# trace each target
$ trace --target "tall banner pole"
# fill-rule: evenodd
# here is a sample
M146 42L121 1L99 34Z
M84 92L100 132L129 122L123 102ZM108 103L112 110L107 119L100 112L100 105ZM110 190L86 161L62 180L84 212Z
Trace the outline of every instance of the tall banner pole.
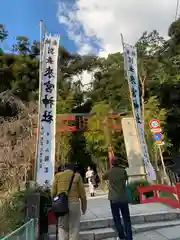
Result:
M40 49L39 56L39 95L38 100L39 98L38 109L38 114L37 131L36 148L35 162L34 165L34 181L36 181L37 170L38 154L39 145L40 133L40 128L39 130L40 124L40 114L41 102L41 98L42 82L42 63L43 47L43 20L40 20L40 40L39 51Z
M121 43L123 48L124 62L124 76L126 80L127 78L128 84L128 85L130 96L131 105L132 109L133 115L135 126L136 131L138 140L140 145L141 145L139 134L138 130L138 126L137 124L135 110L133 102L133 98L130 84L128 80L127 71L127 65L126 58L124 52L125 54L125 47L123 34L121 32ZM146 173L146 171L145 166L143 161L143 165L144 173Z
M59 44L60 36L53 36L49 34L45 36L43 47L42 65L41 68L42 77L41 92L40 100L39 119L39 139L37 153L37 162L36 179L37 183L41 186L45 184L51 186L53 181L55 169L55 145L56 123L56 113L57 91L57 68L59 48Z
M137 51L136 47L125 44L123 39L123 35L121 33L121 39L123 47L124 60L124 64L129 87L133 112L134 117L138 134L139 139L142 151L142 154L144 162L144 167L146 171L147 175L147 178L149 181L156 180L156 176L155 171L150 161L148 150L145 138L144 131L142 123L141 108L140 103L139 84L138 80L137 61Z

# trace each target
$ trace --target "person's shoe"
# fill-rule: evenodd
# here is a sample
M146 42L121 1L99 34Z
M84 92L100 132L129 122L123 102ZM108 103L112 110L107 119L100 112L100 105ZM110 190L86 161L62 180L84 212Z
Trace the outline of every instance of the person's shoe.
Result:
M117 237L117 240L127 240L126 237L122 238Z

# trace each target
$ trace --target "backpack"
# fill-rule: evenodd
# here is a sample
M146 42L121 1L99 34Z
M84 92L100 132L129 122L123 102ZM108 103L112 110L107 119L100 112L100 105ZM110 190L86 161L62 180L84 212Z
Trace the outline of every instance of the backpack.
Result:
M67 192L63 192L59 194L55 197L52 200L52 210L56 218L58 218L64 216L69 213L68 196L69 193L71 189L73 181L75 176L75 172L73 172L73 174L71 178Z
M93 176L91 177L91 181L94 187L97 188L99 186L100 180L100 179L97 173L93 174Z

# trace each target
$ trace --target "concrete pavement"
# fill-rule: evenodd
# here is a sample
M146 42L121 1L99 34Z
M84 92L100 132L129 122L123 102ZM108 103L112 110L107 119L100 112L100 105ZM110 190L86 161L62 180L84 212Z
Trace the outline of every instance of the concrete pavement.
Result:
M111 218L112 216L110 208L110 205L106 195L101 194L103 195L99 196L95 197L97 198L89 198L88 202L88 206L86 214L83 217L82 215L82 220L92 220L106 218ZM168 206L163 204L157 203L152 203L150 204L142 204L130 205L130 211L131 215L140 215L149 214L153 215L153 214L157 215L159 213L171 211L176 211L180 213L180 210L175 210Z

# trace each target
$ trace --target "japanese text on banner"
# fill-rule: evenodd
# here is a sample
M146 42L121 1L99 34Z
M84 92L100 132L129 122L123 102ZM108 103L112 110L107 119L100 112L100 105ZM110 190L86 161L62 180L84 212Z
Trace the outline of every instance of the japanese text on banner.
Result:
M43 69L42 76L43 74L41 94L40 119L40 142L38 148L37 171L37 175L36 179L38 184L42 185L45 183L51 185L53 180L54 175L55 159L55 148L56 114L56 106L57 84L57 65L58 57L59 41L59 37L55 36L46 36L44 43L43 56L43 62L42 71Z
M143 160L144 158L144 164L148 177L149 180L156 180L156 175L153 167L150 161L148 150L145 138L144 133L142 122L141 113L140 99L139 90L138 76L137 71L137 51L135 47L125 44L124 45L124 58L127 75L128 80L132 97L134 111L135 119L137 123L138 132L141 146L142 150Z

